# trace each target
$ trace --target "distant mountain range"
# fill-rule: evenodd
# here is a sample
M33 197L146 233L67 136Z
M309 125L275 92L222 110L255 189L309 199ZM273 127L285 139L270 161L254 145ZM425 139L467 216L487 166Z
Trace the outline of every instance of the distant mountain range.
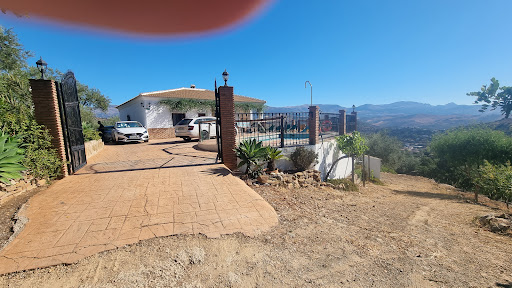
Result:
M379 105L367 104L356 107L359 119L367 124L381 128L422 128L435 130L452 128L457 126L491 122L501 119L502 117L499 111L488 111L484 113L478 112L480 105L459 105L452 103L441 105L432 105L423 103L408 101L402 101L389 104L383 104ZM307 112L309 105L301 105L297 106L277 107L267 107L265 112L272 113L299 112ZM329 104L315 104L320 107L321 112L332 113L338 113L340 109L345 109L348 113L352 112L352 108ZM99 118L110 118L120 115L115 105L110 105L106 113L96 108L95 115Z
M117 116L119 116L119 112L117 108L114 108L118 106L116 105L109 105L108 109L105 112L99 109L94 109L95 116L98 118L104 119L111 118Z
M495 121L502 118L501 114L497 111L488 111L484 113L478 112L480 105L459 105L452 103L441 105L433 105L409 101L402 101L389 104L375 105L371 104L367 104L356 107L356 111L360 120L381 128L387 128L394 127L403 128L408 127L432 129L434 130L451 128L456 126ZM268 107L265 112L272 113L295 112L307 112L309 105L302 105L298 106L278 107ZM352 112L352 107L348 108L337 105L321 104L317 104L320 108L321 112L330 113L338 113L340 109L345 109L348 113Z

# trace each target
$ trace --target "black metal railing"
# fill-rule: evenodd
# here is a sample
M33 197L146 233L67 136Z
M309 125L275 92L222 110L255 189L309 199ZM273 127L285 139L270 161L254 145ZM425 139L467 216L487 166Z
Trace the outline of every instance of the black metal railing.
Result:
M340 135L339 130L340 132L340 114L338 113L328 113L320 112L319 119L320 132L320 136L324 139L333 138Z
M296 113L235 113L236 136L237 144L245 140L254 139L262 142L264 146L281 147L285 147L303 145L309 144L309 112L298 112Z

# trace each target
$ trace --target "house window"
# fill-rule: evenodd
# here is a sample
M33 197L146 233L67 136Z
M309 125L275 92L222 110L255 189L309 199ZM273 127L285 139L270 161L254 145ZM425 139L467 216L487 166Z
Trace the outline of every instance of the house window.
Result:
M183 119L185 118L185 114L183 113L172 113L172 117L173 125L175 125Z
M203 117L207 115L204 113L198 113L198 117Z

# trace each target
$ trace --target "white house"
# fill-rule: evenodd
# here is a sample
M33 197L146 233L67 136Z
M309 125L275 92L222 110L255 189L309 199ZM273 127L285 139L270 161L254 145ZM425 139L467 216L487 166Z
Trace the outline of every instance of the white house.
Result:
M168 90L149 92L142 93L116 107L119 111L120 119L124 121L130 120L134 121L138 121L147 128L152 139L165 139L175 137L173 125L177 124L182 118L191 118L201 116L212 116L213 111L210 109L204 109L184 111L171 111L167 105L160 103L161 100L172 99L215 100L215 94L213 90L199 89L194 87L196 86L192 84L190 88L180 88ZM234 95L234 99L235 103L243 103L263 105L265 101L254 98L238 95Z

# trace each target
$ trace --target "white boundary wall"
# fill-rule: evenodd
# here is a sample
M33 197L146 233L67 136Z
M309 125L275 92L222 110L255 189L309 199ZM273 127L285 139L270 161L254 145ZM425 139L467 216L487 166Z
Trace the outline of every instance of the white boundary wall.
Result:
M363 162L364 160L365 170L369 169L368 168L368 161L369 159L370 166L369 168L373 176L374 177L380 179L381 161L381 160L382 159L371 156L366 155L365 154Z
M322 179L324 179L333 162L344 155L337 149L335 139L316 145L304 145L305 148L313 150L318 154L317 163L312 168L321 172ZM344 178L352 174L352 166L350 158L346 158L339 161L329 176L329 179ZM282 159L275 162L278 169L283 171L286 170L294 169L293 163L289 160ZM279 148L284 156L290 158L291 153L293 153L297 147L286 147L284 148ZM245 171L245 166L239 168L239 171ZM241 162L239 158L237 162Z
M318 155L317 162L314 166L313 169L320 171L322 179L324 179L333 162L340 157L344 156L344 154L336 148L336 142L334 139L329 141L325 141L322 143L314 145L305 145L304 147L315 151ZM350 158L345 158L338 162L329 176L329 179L344 178L352 174L352 166ZM293 163L289 160L278 160L276 164L278 169L283 170L293 169ZM286 157L290 158L290 156L297 147L286 147L281 149Z

